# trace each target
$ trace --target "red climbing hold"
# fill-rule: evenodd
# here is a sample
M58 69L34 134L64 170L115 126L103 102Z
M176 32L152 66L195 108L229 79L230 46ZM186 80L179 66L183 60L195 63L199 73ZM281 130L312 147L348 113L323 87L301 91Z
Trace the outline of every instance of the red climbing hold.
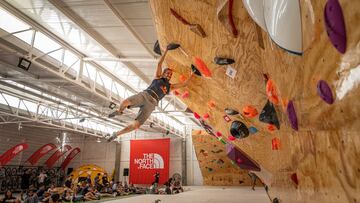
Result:
M279 100L277 91L275 83L272 79L269 79L266 84L266 92L267 96L270 101L271 102L276 105L279 103Z
M245 106L243 109L243 112L242 112L245 117L252 118L256 117L258 115L258 111L257 110L254 106L250 105L247 105L249 106Z
M196 57L195 58L195 63L197 67L202 74L203 75L206 77L212 77L212 76L211 72L207 66L200 58Z
M208 113L207 113L203 115L203 119L205 119L205 120L209 118L210 117Z
M279 150L280 146L280 139L278 138L273 138L272 141L272 150Z
M222 135L222 133L218 132L216 132L216 137L221 137Z
M194 112L193 114L196 119L200 119L201 117L198 113Z
M189 92L187 91L185 91L182 95L181 97L184 99L189 97Z
M173 93L176 97L177 96L181 94L177 91L179 90L175 90L174 89Z
M228 135L228 139L231 141L234 141L236 138L231 135Z

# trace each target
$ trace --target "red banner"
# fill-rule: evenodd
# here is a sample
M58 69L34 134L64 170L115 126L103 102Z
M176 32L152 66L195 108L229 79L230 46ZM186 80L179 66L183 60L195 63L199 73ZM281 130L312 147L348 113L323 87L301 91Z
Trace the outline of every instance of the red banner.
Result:
M48 168L52 168L54 164L55 164L57 160L58 162L58 159L70 150L71 150L72 147L68 145L64 145L63 150L62 152L59 148L56 152L55 151L52 155L45 163Z
M26 150L28 148L28 144L24 143L20 144L19 144L13 147L4 153L0 156L0 166L4 166L10 161L18 154L24 150Z
M29 157L27 161L32 165L34 165L45 155L52 150L56 148L57 147L53 144L51 143L47 143L49 144L46 144L41 147Z
M74 148L69 154L66 158L61 165L61 169L64 170L65 170L65 169L75 156L81 151L80 148Z
M153 183L155 179L154 174L159 171L160 175L160 179L159 183L162 184L166 182L169 176L169 160L170 138L166 139L142 140L131 140L130 145L130 170L129 183L138 184L149 184Z

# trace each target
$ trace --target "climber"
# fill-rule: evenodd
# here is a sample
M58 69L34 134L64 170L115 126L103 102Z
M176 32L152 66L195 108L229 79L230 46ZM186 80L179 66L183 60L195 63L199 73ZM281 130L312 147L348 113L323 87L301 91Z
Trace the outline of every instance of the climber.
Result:
M162 65L168 50L172 50L177 48L181 45L175 44L169 44L166 49L164 53L161 57L157 66L155 78L147 89L132 96L122 101L118 110L109 115L109 117L113 117L117 115L121 115L125 108L133 108L140 107L139 111L134 121L123 129L119 131L115 132L110 136L108 134L107 140L110 142L115 139L119 136L132 131L139 128L148 118L158 104L161 99L172 90L187 86L189 82L193 75L193 71L187 80L182 83L174 84L170 84L170 80L172 76L173 71L169 68L165 68L162 72Z

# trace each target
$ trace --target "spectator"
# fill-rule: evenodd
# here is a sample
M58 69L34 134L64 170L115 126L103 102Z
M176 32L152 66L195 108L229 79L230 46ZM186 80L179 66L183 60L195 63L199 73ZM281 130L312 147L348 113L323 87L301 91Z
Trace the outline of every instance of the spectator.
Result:
M31 172L30 169L27 169L21 177L21 188L22 190L26 190L29 189L31 175L30 172Z
M69 176L65 182L65 186L69 188L71 188L71 185L73 181L73 175L70 175L70 178Z
M49 193L52 194L57 193L57 191L54 184L51 184L49 189L48 190Z
M64 200L66 202L70 202L74 201L74 197L71 190L69 189L65 189L62 195L62 200Z
M94 185L97 190L101 190L102 186L100 183L100 173L98 173L96 177L94 179Z
M44 197L44 193L46 192L45 187L44 185L40 185L40 188L38 189L36 193L39 199L39 201L43 201L42 200Z
M20 203L20 200L18 198L14 197L11 191L9 190L8 189L5 193L4 198L0 201L3 203Z
M45 180L47 177L46 173L43 171L41 171L38 177L38 184L40 185L44 185L45 184Z
M27 196L25 200L24 199L24 203L37 203L39 202L38 197L36 194L36 190L32 189L29 189L28 195Z
M83 182L82 180L81 185L79 192L78 191L79 194L84 196L88 193L89 187L84 180Z
M102 184L103 186L107 186L109 183L108 176L107 178L107 173L104 173L103 177L102 178Z
M39 197L39 201L45 203L49 203L51 195L49 192L45 192L42 199L41 198L41 201Z
M183 192L183 189L181 185L180 180L175 180L173 183L172 188L172 192L175 193L175 194L181 192L179 191Z
M160 173L157 171L154 175L155 179L153 183L159 184Z
M49 203L58 203L60 198L60 195L57 193L51 195Z
M92 186L92 182L91 177L90 175L87 175L87 177L86 181L89 186Z
M88 191L85 195L84 199L89 201L92 200L99 200L100 198L100 196L95 193L94 189L90 187L88 190Z

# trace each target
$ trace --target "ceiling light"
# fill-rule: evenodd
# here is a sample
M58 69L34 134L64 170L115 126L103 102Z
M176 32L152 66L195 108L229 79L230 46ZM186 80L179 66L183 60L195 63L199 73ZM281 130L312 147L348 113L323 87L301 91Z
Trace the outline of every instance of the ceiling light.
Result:
M23 69L27 71L29 70L31 63L31 61L26 59L22 57L20 57L19 60L18 67Z

